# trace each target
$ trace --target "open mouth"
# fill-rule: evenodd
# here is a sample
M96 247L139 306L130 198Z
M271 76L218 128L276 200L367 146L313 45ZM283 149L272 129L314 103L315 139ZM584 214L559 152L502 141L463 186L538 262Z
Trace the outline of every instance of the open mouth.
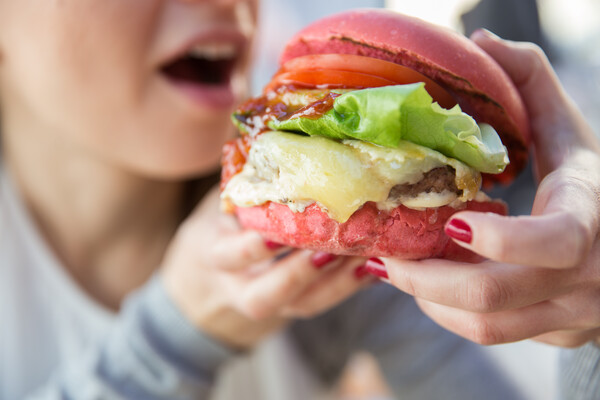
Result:
M169 79L181 83L185 83L197 85L220 86L229 84L234 70L239 58L239 53L237 48L233 44L213 43L208 44L199 44L182 56L170 62L161 68L161 72Z

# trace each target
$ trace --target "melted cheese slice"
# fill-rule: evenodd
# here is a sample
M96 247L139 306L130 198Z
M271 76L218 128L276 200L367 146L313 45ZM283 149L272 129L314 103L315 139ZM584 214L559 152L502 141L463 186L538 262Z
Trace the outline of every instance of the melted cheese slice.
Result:
M343 223L367 201L376 202L380 208L392 208L402 204L412 208L438 207L457 201L472 200L478 192L481 180L479 172L454 159L448 158L436 151L408 142L401 142L398 148L391 149L355 140L336 141L320 137L311 137L282 132L268 132L259 136L251 148L247 162L242 171L230 180L222 194L222 199L237 206L246 207L256 206L270 201L288 205L293 211L303 211L305 207L315 202L332 218ZM425 172L447 165L456 170L455 186L463 192L459 199L455 193L448 192L436 193L422 193L415 197L396 200L392 205L388 199L391 188L399 184L413 184L422 179Z

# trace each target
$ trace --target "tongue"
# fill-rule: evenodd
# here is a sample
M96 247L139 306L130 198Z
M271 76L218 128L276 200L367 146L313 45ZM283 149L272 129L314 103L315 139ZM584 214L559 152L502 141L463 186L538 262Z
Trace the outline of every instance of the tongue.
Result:
M170 64L163 69L164 73L174 80L187 81L198 84L215 85L223 84L228 82L233 66L233 60L219 60L213 61L199 58L185 57Z

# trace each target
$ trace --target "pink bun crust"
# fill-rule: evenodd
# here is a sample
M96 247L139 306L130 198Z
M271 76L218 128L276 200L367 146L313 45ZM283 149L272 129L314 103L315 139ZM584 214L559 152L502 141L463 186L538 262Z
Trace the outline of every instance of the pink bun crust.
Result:
M361 9L341 13L322 19L306 27L289 41L281 56L281 64L293 58L310 54L356 54L386 60L409 67L433 79L452 94L465 112L473 116L480 122L487 122L496 129L509 151L510 164L502 175L485 175L484 180L508 183L524 166L527 159L530 136L528 117L520 95L509 77L496 62L473 42L459 33L413 17L382 9Z
M471 262L482 261L481 257L454 243L445 233L443 228L447 220L456 212L466 210L485 212L492 212L503 215L507 213L506 205L501 201L483 202L466 202L465 208L457 209L447 206L420 211L401 206L389 211L378 210L374 203L367 203L352 215L348 221L340 223L332 219L315 204L308 207L302 212L294 213L287 206L270 202L261 206L245 208L236 208L237 217L244 228L257 230L268 240L294 247L311 249L337 254L370 257L386 257L390 256L408 259L441 258Z

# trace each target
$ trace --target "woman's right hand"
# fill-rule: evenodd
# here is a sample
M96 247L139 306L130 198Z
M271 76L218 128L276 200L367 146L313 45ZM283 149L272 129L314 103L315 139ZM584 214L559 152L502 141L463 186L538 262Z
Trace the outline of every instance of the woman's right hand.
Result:
M416 297L417 303L426 314L440 325L467 339L484 344L496 344L533 338L546 343L566 347L580 346L592 340L600 342L600 142L562 86L542 50L530 44L505 41L486 31L477 31L471 38L501 65L515 83L527 108L532 128L532 147L536 170L541 181L538 187L530 216L506 217L493 214L464 211L454 214L446 228L458 244L483 256L488 259L479 264L434 260L411 261L390 259L383 260L392 285ZM376 264L372 269L385 268Z
M183 223L170 246L163 264L162 273L167 291L183 313L195 326L224 343L239 349L249 348L266 336L284 326L288 318L302 318L314 316L334 306L374 280L365 274L364 259L353 257L336 257L326 253L279 248L268 243L256 232L241 230L234 217L219 212L218 189L213 189L188 219Z

